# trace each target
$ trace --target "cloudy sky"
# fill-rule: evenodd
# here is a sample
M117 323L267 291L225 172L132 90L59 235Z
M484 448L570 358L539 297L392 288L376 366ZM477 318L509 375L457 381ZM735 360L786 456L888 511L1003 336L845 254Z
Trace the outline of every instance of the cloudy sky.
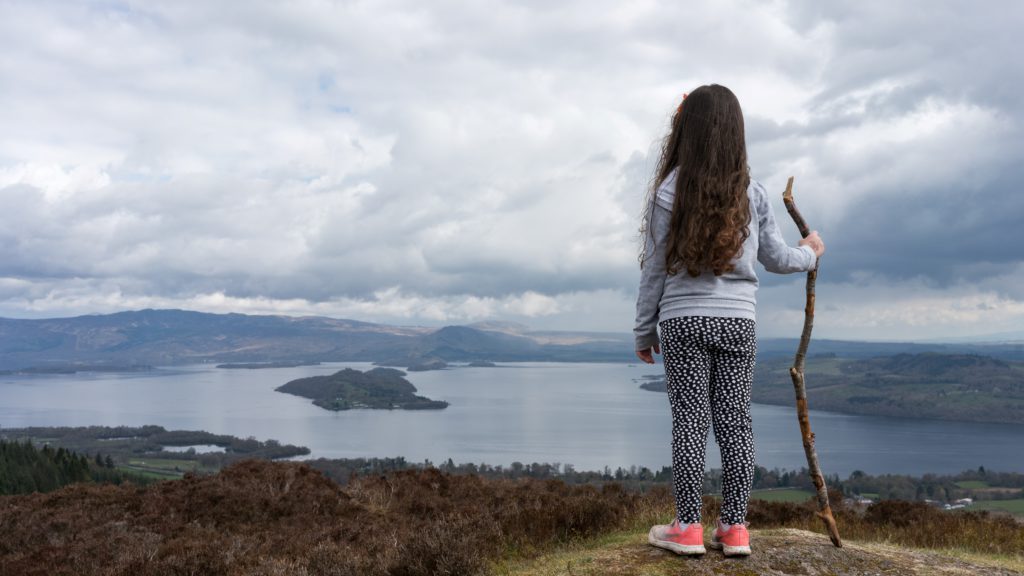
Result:
M797 2L435 1L159 2L0 0L0 317L51 317L154 307L222 312L312 314L422 326L504 319L549 329L631 331L635 304L639 215L660 140L681 93L710 82L731 87L744 107L752 174L780 197L787 176L795 174L798 205L829 245L820 276L816 336L855 339L926 339L1020 332L1024 323L1024 68L1018 58L1024 2ZM759 334L797 336L802 319L803 277L764 275L759 298ZM776 209L791 242L798 238L778 199Z

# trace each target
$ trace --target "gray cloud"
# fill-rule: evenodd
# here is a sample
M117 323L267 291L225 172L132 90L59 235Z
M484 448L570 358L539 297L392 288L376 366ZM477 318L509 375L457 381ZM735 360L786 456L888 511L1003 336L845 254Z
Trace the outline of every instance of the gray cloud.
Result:
M796 174L800 206L829 242L826 283L843 294L851 310L870 308L892 286L918 286L936 307L966 299L996 309L1019 302L1021 196L1021 70L1012 60L1022 8L1013 2L985 5L985 13L966 13L954 2L902 4L709 2L698 5L625 5L615 2L390 4L369 10L360 4L61 2L9 2L0 6L0 85L0 314L11 315L94 312L149 305L287 313L321 313L409 323L508 317L550 327L627 330L631 323L638 216L659 140L681 92L708 81L730 85L744 104L754 176L779 193L788 175ZM765 277L766 331L791 328L788 300L772 296L795 286L794 279ZM941 325L952 332L984 329L977 317L964 313Z

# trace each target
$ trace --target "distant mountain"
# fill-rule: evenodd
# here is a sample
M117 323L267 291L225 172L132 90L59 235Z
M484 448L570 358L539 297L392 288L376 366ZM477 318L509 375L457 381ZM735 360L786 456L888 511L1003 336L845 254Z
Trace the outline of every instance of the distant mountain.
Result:
M565 333L570 344L552 343L551 337L509 333L504 325L499 330L457 326L439 328L401 327L335 318L214 314L180 310L145 310L52 319L0 319L0 370L134 364L163 365L202 363L372 361L406 367L437 359L448 361L631 361L631 337L626 334L589 335Z
M867 358L905 354L940 353L945 354L978 354L1006 360L1024 360L1024 342L977 343L923 342L874 342L812 339L809 349L810 356L824 356L835 355L847 358ZM794 338L758 339L758 359L793 357L798 346L798 339Z
M1009 331L1002 332L952 338L945 338L928 340L928 342L945 343L1008 344L1024 344L1024 331Z
M366 358L371 351L403 346L430 331L426 329L405 328L319 317L253 316L238 314L211 314L179 310L148 310L39 320L0 319L0 369L46 366L56 364L136 363L163 365L202 362L240 362L342 360Z
M502 332L517 334L527 333L531 331L530 327L521 323L501 321L483 321L467 325L468 327L482 330Z
M78 368L85 366L169 365L207 362L218 363L369 361L387 365L407 367L435 362L584 361L611 362L635 362L632 333L533 331L524 326L510 323L481 323L469 326L403 327L334 318L202 313L189 310L145 310L52 319L0 319L0 370ZM977 353L1010 360L1024 360L1024 344L919 344L812 340L810 354L835 354L853 359L901 353ZM758 341L759 359L790 357L797 347L797 339L762 339Z

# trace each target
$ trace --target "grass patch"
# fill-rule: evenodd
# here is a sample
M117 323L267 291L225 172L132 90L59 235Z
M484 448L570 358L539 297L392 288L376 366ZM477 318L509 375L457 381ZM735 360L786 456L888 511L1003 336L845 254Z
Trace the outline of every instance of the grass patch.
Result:
M128 465L150 469L158 469L173 470L178 467L181 471L187 471L195 469L199 467L198 462L193 460L152 458L153 459L129 459Z
M953 546L942 548L911 547L899 544L899 548L894 548L891 543L881 542L875 542L861 541L853 543L869 550L878 550L888 548L898 554L907 551L922 553L932 552L980 566L1019 572L1024 572L1024 557L1020 554L992 553L985 553L967 549L959 546ZM984 574L988 572L974 572L978 574Z
M155 471L150 469L128 466L118 466L117 469L133 475L151 479L160 480L178 479L182 477L183 473L171 471Z
M1024 498L1019 499L1001 500L991 500L975 501L970 509L997 511L1004 511L1017 516L1024 516Z
M965 489L981 489L989 487L988 483L978 480L967 480L954 483L959 487Z
M177 459L129 459L128 463L119 465L118 469L148 478L160 480L175 479L181 478L186 472L193 471L197 472L208 471L196 461Z
M597 537L564 544L545 551L539 556L528 558L510 558L495 562L490 566L487 573L496 576L562 576L566 574L581 576L594 576L611 573L622 573L620 569L628 567L638 568L635 558L621 557L624 549L637 546L637 542L644 542L648 526L641 529L625 530L608 533ZM679 573L678 559L665 556L645 566L643 574L650 576L666 576Z
M801 489L789 488L783 489L757 490L751 491L751 498L773 502L790 502L801 503L812 497L813 493Z
M807 359L807 365L812 369L815 374L823 374L837 376L842 375L841 366L849 359L840 358L836 357L832 358L813 357Z
M998 568L1024 573L1024 555L1019 554L1015 555L1009 554L984 554L961 549L959 548L954 548L942 551L952 557L961 559L973 563L992 566Z

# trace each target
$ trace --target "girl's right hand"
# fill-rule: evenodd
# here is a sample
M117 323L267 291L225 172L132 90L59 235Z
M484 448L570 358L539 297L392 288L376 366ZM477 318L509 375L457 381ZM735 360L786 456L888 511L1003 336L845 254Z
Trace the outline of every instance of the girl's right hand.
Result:
M655 362L652 352L660 354L660 345L657 343L650 348L643 350L637 350L636 353L637 357L647 364L654 364Z
M808 236L799 241L799 245L804 246L805 245L811 247L817 257L821 257L825 251L825 245L819 236L817 231L812 231Z

